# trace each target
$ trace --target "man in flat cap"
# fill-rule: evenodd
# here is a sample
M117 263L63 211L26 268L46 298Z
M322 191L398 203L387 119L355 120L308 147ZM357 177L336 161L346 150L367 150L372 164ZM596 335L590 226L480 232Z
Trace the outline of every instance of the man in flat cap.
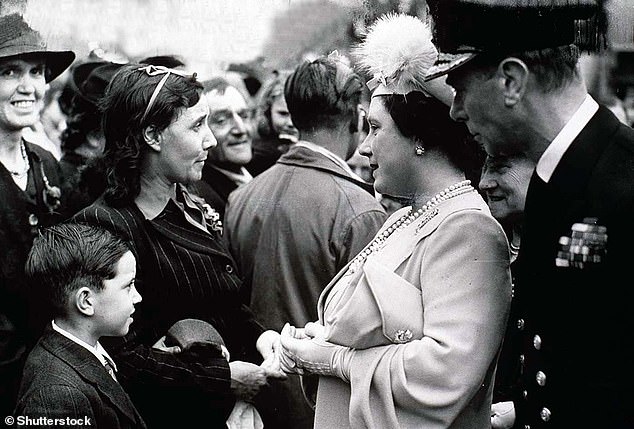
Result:
M436 27L436 41L442 53L431 79L448 73L447 81L457 92L450 112L453 119L464 122L490 157L524 154L537 164L530 182L525 209L525 218L511 321L522 344L516 354L519 382L514 398L517 428L555 427L634 428L634 373L632 301L626 299L634 242L634 132L588 94L577 65L580 49L574 42L601 42L596 24L598 4L593 0L437 0L430 4Z
M0 16L0 416L9 415L12 410L26 346L27 306L23 271L26 258L38 228L59 220L61 175L56 161L50 153L23 140L22 129L34 125L38 118L47 84L65 70L76 57L71 51L52 52L47 49L40 35L35 31L17 14Z

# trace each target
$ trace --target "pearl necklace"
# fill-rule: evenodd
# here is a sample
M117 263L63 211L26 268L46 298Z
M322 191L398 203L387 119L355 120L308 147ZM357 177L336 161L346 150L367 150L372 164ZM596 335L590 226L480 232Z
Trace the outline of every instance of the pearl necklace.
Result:
M365 262L370 255L377 252L384 247L386 240L395 232L406 228L420 217L420 222L415 232L416 235L427 222L433 218L438 212L437 206L441 203L451 198L473 191L470 180L465 180L450 186L437 194L416 211L413 213L411 208L391 225L373 239L353 260L350 264L346 274L352 274L358 270Z

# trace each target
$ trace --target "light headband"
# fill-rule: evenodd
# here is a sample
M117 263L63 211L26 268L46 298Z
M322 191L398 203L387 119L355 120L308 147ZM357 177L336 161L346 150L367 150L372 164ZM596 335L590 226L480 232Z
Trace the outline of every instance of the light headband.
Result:
M181 77L196 79L196 73L190 74L179 70L168 68L163 66L147 65L137 69L137 71L143 71L149 76L153 76L164 75L162 79L158 83L153 92L140 122L144 122L157 97L168 78L170 74L173 74Z

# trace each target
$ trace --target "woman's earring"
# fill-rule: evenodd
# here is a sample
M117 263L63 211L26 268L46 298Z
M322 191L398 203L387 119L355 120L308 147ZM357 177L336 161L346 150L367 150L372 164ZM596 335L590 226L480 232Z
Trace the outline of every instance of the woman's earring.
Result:
M417 145L415 149L416 155L418 156L422 156L424 154L425 150L421 145Z

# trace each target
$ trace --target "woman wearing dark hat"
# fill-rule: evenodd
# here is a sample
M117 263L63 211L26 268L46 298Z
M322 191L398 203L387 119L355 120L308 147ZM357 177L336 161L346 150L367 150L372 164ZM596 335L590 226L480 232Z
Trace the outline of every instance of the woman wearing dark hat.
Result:
M13 14L0 17L0 250L0 389L0 414L6 415L10 413L24 353L27 334L27 316L25 286L22 272L33 236L39 226L53 223L60 218L61 178L57 163L50 153L23 140L22 129L33 125L37 122L47 84L65 70L75 58L71 51L58 52L48 51L39 33L30 28L20 15Z
M131 242L137 258L137 286L145 299L135 314L135 323L123 341L111 343L109 349L119 361L120 377L149 427L197 427L200 420L210 427L223 427L236 399L251 400L266 383L269 377L283 377L274 361L273 345L279 337L277 333L265 330L255 321L251 312L240 300L241 281L236 271L236 266L219 234L222 228L217 215L203 200L188 192L186 186L201 179L203 166L208 150L217 143L207 124L209 109L196 78L181 71L158 66L137 64L123 66L112 80L103 99L103 129L106 140L107 185L103 197L73 217L77 221L102 226L120 234ZM184 318L202 319L217 328L235 360L228 362L213 348L169 353L161 338L173 323Z
M89 205L97 199L105 189L105 173L103 163L101 159L105 144L105 140L101 126L102 115L98 106L108 84L122 64L104 61L81 63L71 69L70 78L68 84L74 94L68 109L67 127L62 134L62 145L63 155L59 163L65 182L64 190L67 197L67 211L72 214Z
M449 119L450 89L442 82L422 83L425 73L437 57L429 28L416 18L400 15L383 18L371 29L359 52L361 63L374 77L368 84L373 90L368 115L370 131L358 150L371 160L376 191L406 199L412 204L394 212L367 247L330 282L318 300L319 323L309 323L304 330L286 326L281 335L283 369L287 372L320 374L316 405L315 428L447 428L490 429L490 412L494 373L511 297L508 244L503 230L491 215L486 204L464 175L476 160L466 143L467 129Z

